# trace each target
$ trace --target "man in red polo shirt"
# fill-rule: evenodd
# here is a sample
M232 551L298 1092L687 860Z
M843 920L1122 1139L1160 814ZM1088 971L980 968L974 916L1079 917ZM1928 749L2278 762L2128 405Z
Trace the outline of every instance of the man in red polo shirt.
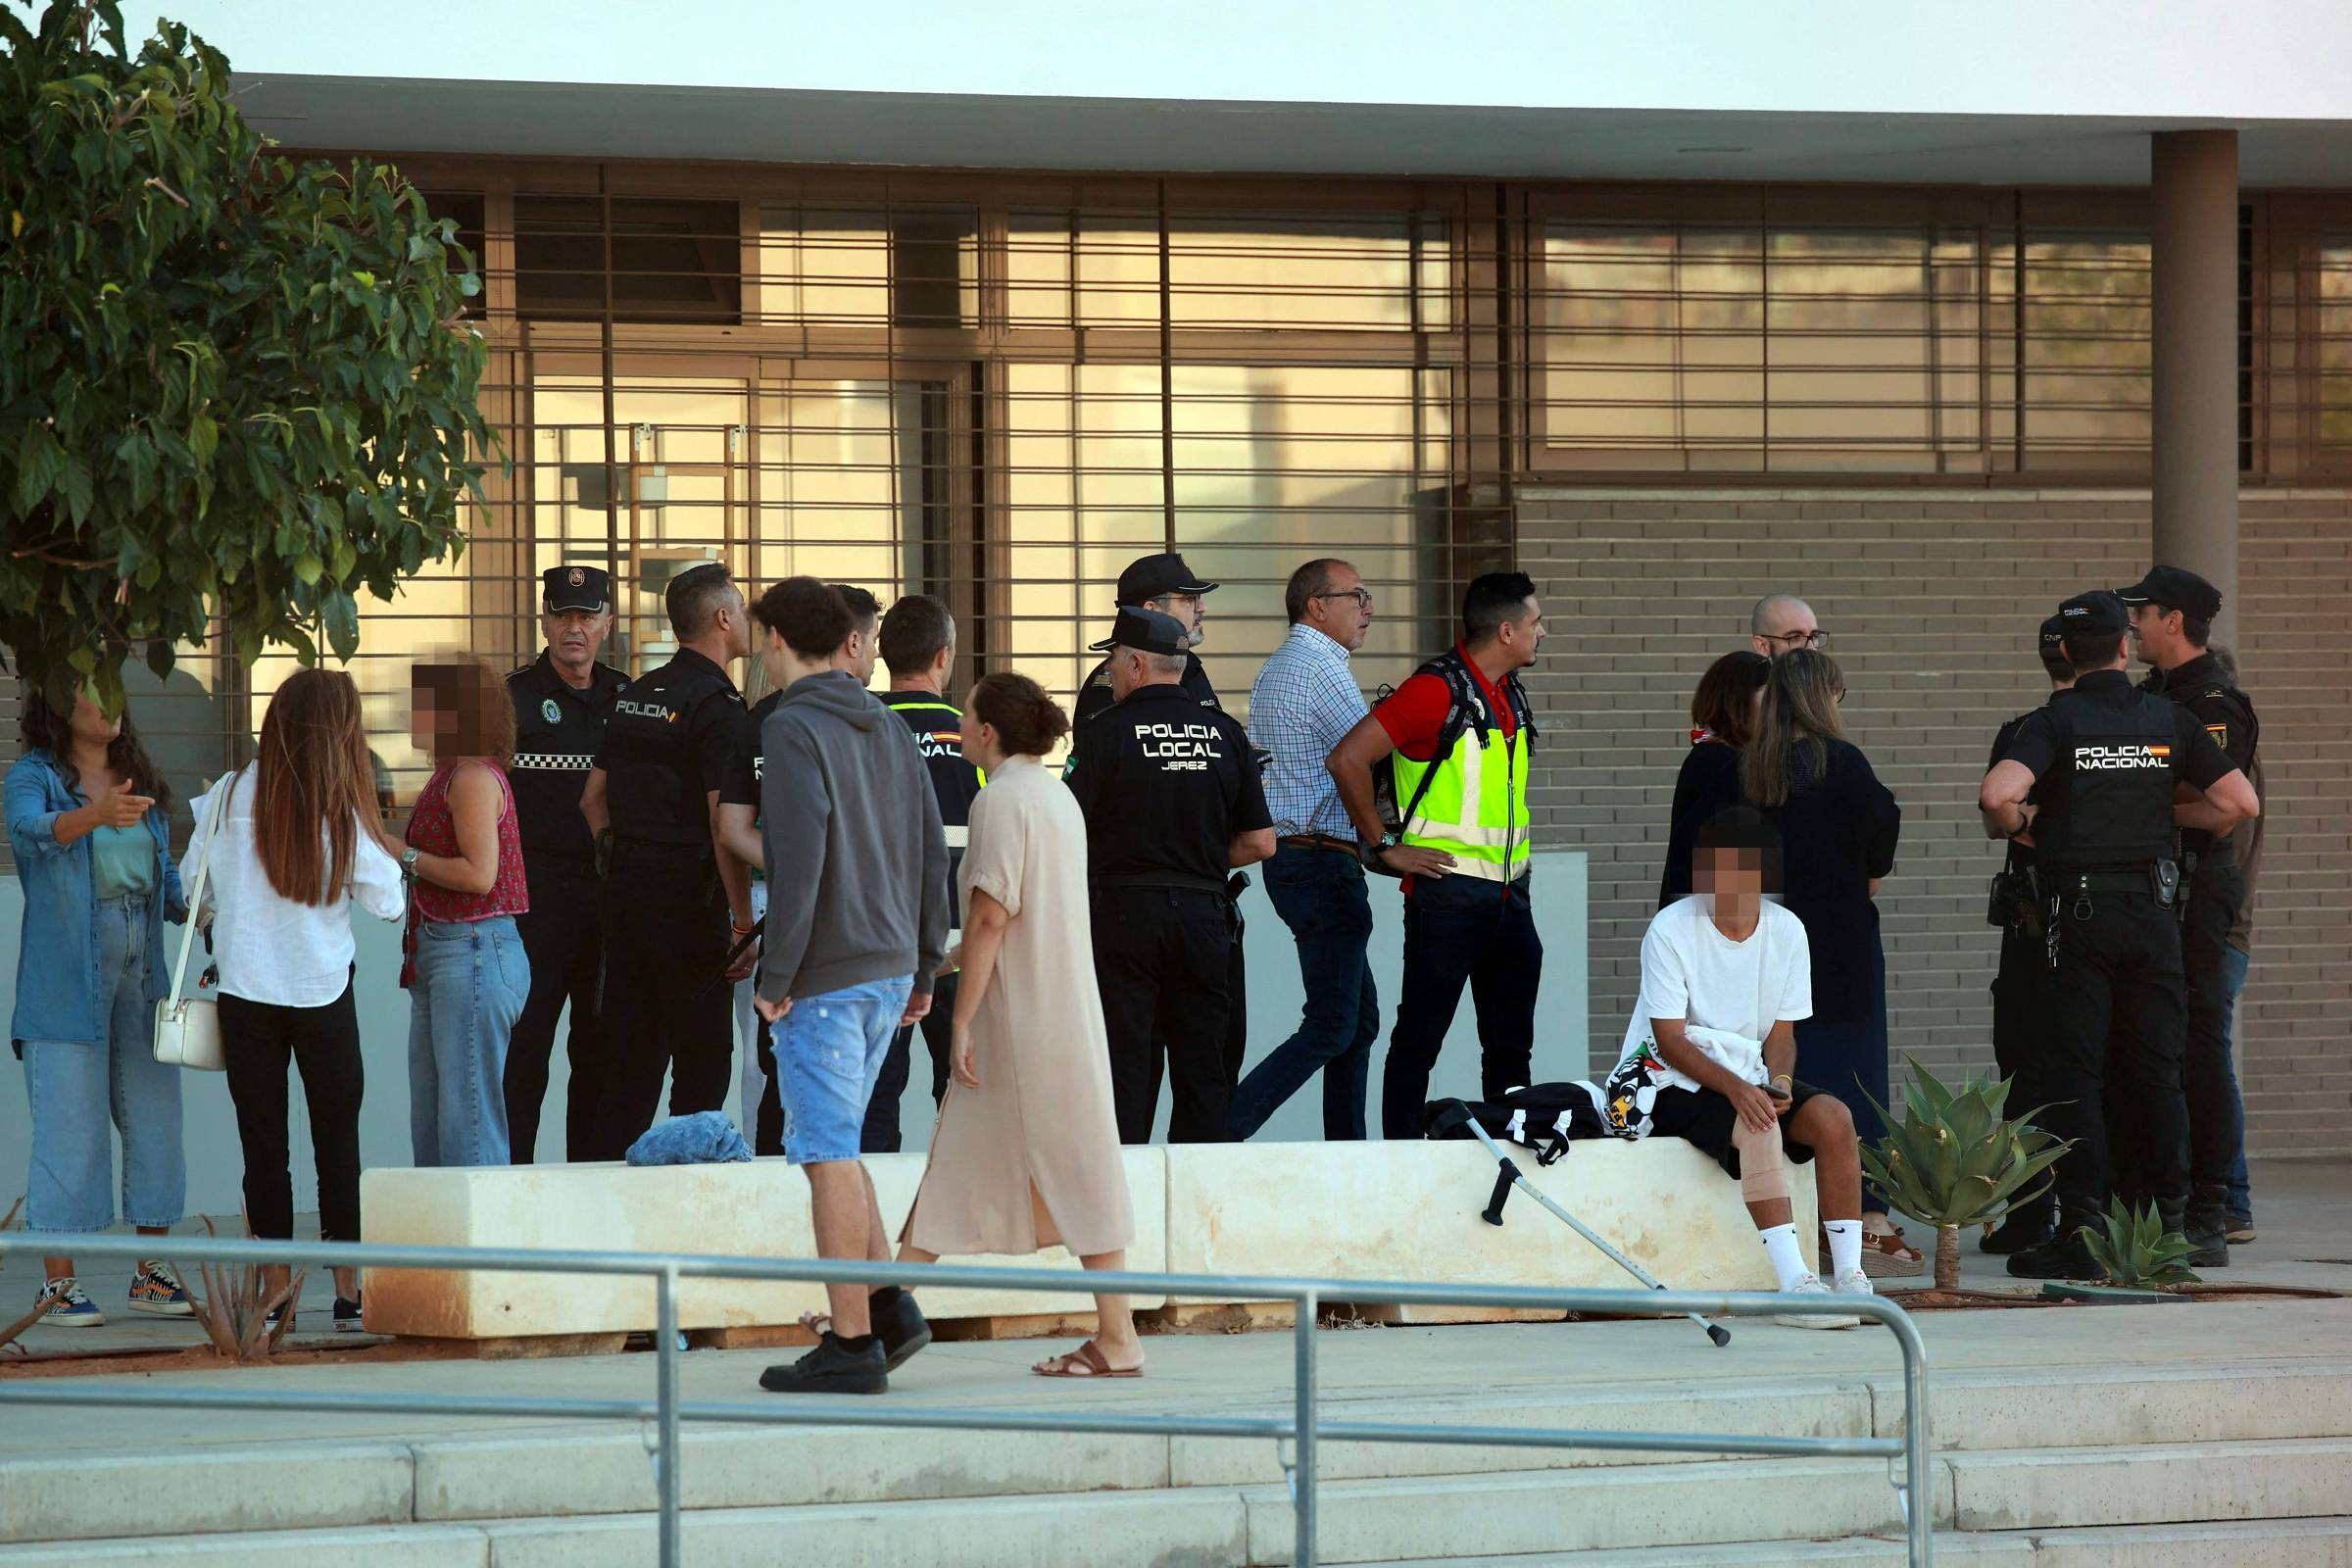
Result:
M1421 1138L1429 1078L1466 984L1472 989L1482 1046L1482 1095L1491 1100L1530 1082L1535 1010L1544 956L1530 902L1532 836L1526 795L1535 728L1518 671L1534 662L1546 630L1532 582L1523 572L1489 573L1473 580L1464 598L1462 642L1426 664L1343 738L1327 761L1370 867L1404 878L1405 935L1401 994L1383 1076L1382 1137L1393 1140ZM1381 818L1373 769L1385 760L1390 763L1400 823L1392 830Z

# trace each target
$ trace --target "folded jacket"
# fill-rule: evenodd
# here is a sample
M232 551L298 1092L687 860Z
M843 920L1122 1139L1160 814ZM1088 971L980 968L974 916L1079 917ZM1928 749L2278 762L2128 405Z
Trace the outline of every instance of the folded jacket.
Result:
M749 1161L755 1156L733 1122L721 1111L711 1110L663 1120L642 1135L626 1152L626 1162L633 1166L654 1166Z

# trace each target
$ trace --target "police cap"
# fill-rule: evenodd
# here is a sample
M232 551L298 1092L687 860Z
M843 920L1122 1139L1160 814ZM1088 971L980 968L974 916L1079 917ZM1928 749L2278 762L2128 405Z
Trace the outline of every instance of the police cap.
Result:
M2200 576L2181 568L2158 565L2149 570L2139 583L2115 590L2116 596L2129 608L2150 603L2164 609L2180 611L2197 619L2210 621L2220 613L2223 596L2213 585Z
M1118 578L1115 603L1120 607L1142 606L1152 599L1171 594L1200 595L1214 591L1219 585L1199 576L1188 567L1180 554L1171 552L1143 557L1131 563Z
M1093 651L1104 652L1117 647L1155 655L1176 656L1189 652L1190 638L1184 624L1173 616L1153 610L1120 607L1111 636L1092 646Z
M2093 591L2068 599L2062 603L2055 618L2065 636L2111 633L2120 634L2130 629L2129 614L2122 600L2114 592Z
M604 612L611 606L610 574L595 566L572 564L551 567L543 573L543 602L545 610L551 612L567 611Z
M2039 646L2045 650L2054 649L2061 643L2068 630L2066 623L2061 615L2054 614L2041 622L2039 629Z

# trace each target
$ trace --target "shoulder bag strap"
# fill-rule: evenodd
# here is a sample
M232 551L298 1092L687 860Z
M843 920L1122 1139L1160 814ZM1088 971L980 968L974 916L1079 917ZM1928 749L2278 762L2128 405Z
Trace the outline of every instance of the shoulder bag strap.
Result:
M182 892L187 911L180 950L173 971L168 1000L171 1006L176 1008L184 994L186 973L201 913L203 893L211 859L238 775L232 772L223 779L215 794L205 828L205 839L189 887Z

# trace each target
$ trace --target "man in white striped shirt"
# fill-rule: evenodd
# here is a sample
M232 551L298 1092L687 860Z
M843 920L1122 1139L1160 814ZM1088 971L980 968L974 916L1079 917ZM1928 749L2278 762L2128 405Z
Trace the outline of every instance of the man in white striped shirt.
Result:
M1304 998L1299 1027L1243 1079L1232 1100L1231 1136L1245 1141L1319 1070L1323 1073L1324 1136L1335 1141L1366 1138L1365 1100L1371 1047L1379 1028L1378 999L1367 956L1372 920L1356 834L1325 764L1330 751L1368 711L1348 664L1374 617L1372 596L1348 562L1322 558L1298 567L1285 589L1290 631L1252 684L1248 732L1253 745L1273 755L1263 785L1279 845L1263 872L1270 900L1298 942Z

